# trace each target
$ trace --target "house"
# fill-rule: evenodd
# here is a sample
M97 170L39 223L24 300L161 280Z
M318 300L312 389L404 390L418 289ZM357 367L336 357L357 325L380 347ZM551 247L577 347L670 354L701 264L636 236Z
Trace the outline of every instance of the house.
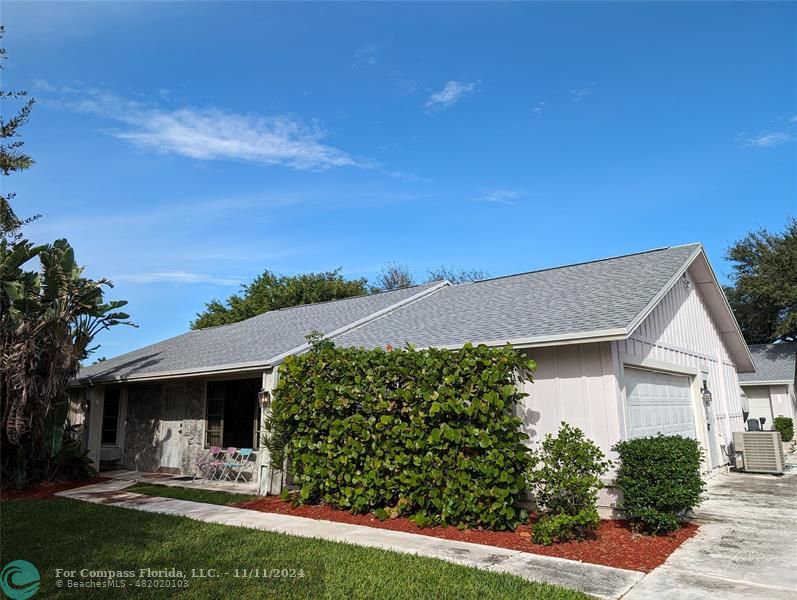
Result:
M88 444L92 457L113 456L128 469L193 473L193 461L211 445L257 447L263 410L277 381L279 363L287 356L308 350L303 336L316 329L343 346L369 347L402 346L458 348L465 344L510 345L527 352L539 365L533 382L523 384L527 393L521 414L527 433L534 440L556 430L563 419L581 428L607 453L617 440L663 433L697 438L706 450L705 472L710 475L727 462L725 448L733 432L744 428L738 373L754 373L753 359L701 245L691 244L457 285L443 281L405 289L270 312L239 323L190 332L83 369L73 384L75 397L88 407ZM260 489L275 491L270 477Z
M739 378L742 389L747 398L749 413L746 419L756 419L763 424L763 429L771 430L775 416L785 416L797 420L797 397L795 393L795 382L797 378L797 343L779 343L777 344L762 344L749 346L757 368L757 372L740 374Z

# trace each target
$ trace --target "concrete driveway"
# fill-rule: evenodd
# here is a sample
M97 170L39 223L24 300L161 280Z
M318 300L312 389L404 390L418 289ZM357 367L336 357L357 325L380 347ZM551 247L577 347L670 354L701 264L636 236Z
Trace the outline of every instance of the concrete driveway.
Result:
M709 485L709 498L696 512L697 520L702 524L698 534L674 552L664 564L646 576L624 596L624 600L669 600L699 599L748 600L759 598L770 600L797 600L797 473L779 477L735 473L714 476Z

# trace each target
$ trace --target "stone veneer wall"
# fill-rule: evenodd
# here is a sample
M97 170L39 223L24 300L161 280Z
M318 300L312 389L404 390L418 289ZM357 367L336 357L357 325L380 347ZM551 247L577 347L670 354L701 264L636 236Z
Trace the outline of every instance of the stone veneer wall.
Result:
M181 473L185 475L193 475L195 470L195 463L204 452L204 422L206 406L205 393L206 385L204 380L199 381L193 380L185 383L185 416L182 429L182 442Z
M160 454L159 439L160 419L162 407L162 385L143 385L129 385L128 392L127 413L125 423L125 436L122 463L126 468L140 471L157 472L160 466Z

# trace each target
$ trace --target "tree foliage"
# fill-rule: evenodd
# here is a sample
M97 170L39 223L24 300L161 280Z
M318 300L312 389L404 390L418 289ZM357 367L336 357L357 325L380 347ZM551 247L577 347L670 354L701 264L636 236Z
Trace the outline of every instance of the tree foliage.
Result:
M416 285L413 275L409 268L405 265L394 262L388 262L382 268L377 276L375 285L371 288L373 292L388 291L406 288Z
M728 249L726 258L733 263L732 286L724 288L728 299L748 343L769 343L779 341L797 341L797 219L791 217L783 233L772 233L764 229L753 231Z
M333 271L303 274L290 276L277 275L267 269L251 283L241 286L240 292L230 296L224 301L212 299L190 324L192 329L199 329L238 322L269 311L302 305L400 289L417 285L414 276L406 265L390 262L382 268L374 284L369 286L365 278L346 280L339 269ZM430 271L427 282L446 279L454 283L484 279L489 275L482 270L441 267Z
M37 247L25 240L14 243L3 239L0 244L0 403L2 407L3 479L13 478L19 481L35 481L48 478L51 459L57 456L63 436L68 405L67 384L78 372L80 362L94 349L91 345L99 331L128 321L128 315L118 310L127 303L123 301L104 302L105 289L112 284L104 279L96 281L83 277L81 268L76 264L73 250L65 239ZM25 268L35 257L41 266L37 271Z
M489 278L490 274L486 271L479 269L471 268L467 269L459 267L441 266L427 271L427 282L441 281L446 280L453 284L458 284L462 283L479 281Z
M517 387L517 377L530 377L536 364L511 346L500 348L467 345L459 350L429 349L417 351L413 349L387 351L335 347L330 341L315 338L310 352L289 358L282 364L269 423L272 429L268 441L274 466L281 467L284 456L289 459L295 482L301 487L299 502L322 502L357 513L371 512L381 519L403 515L412 518L419 525L444 524L502 529L513 528L527 517L517 505L525 488L525 471L529 463L529 452L514 409L524 395Z
M212 300L191 324L192 330L238 322L268 311L368 294L368 289L366 279L346 280L338 269L333 271L296 275L292 276L278 275L266 270L251 283L241 287L241 292L230 296L226 301Z
M26 170L34 164L33 158L22 150L24 143L19 137L19 130L29 119L32 108L35 102L35 98L28 98L26 91L16 91L0 90L0 102L3 106L3 110L0 116L0 172L4 178L13 172ZM14 193L5 191L6 187L5 182L0 195L0 235L5 238L16 239L19 235L19 230L22 225L36 219L38 215L22 219L18 217L11 205ZM14 100L23 100L22 104L18 111L10 116L6 116L6 112L9 102ZM2 63L6 58L6 48L0 48L0 69L4 68ZM0 40L5 35L5 26L0 26Z
M394 262L388 262L383 266L376 279L375 283L371 288L374 292L395 290L409 287L418 284L408 266ZM490 276L488 272L480 269L455 267L442 265L433 269L428 269L425 283L429 283L446 280L453 284L457 284L478 281L486 279Z

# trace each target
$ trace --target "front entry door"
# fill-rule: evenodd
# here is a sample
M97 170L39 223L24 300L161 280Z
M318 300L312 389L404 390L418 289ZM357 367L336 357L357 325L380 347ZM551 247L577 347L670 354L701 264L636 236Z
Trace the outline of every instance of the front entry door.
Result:
M720 452L718 447L717 434L715 430L715 419L712 405L712 401L703 400L705 411L707 434L707 439L709 450L709 468L713 468L719 466L721 462L720 457ZM701 389L701 397L703 390L709 390L709 374L704 371L701 375L702 382Z
M163 408L160 432L161 454L161 468L168 469L180 469L181 464L182 428L185 408L184 389L183 385L174 385L165 387L163 403Z
M720 465L719 448L718 450L717 434L715 430L715 422L713 410L711 402L704 402L707 428L707 436L709 448L710 469Z

